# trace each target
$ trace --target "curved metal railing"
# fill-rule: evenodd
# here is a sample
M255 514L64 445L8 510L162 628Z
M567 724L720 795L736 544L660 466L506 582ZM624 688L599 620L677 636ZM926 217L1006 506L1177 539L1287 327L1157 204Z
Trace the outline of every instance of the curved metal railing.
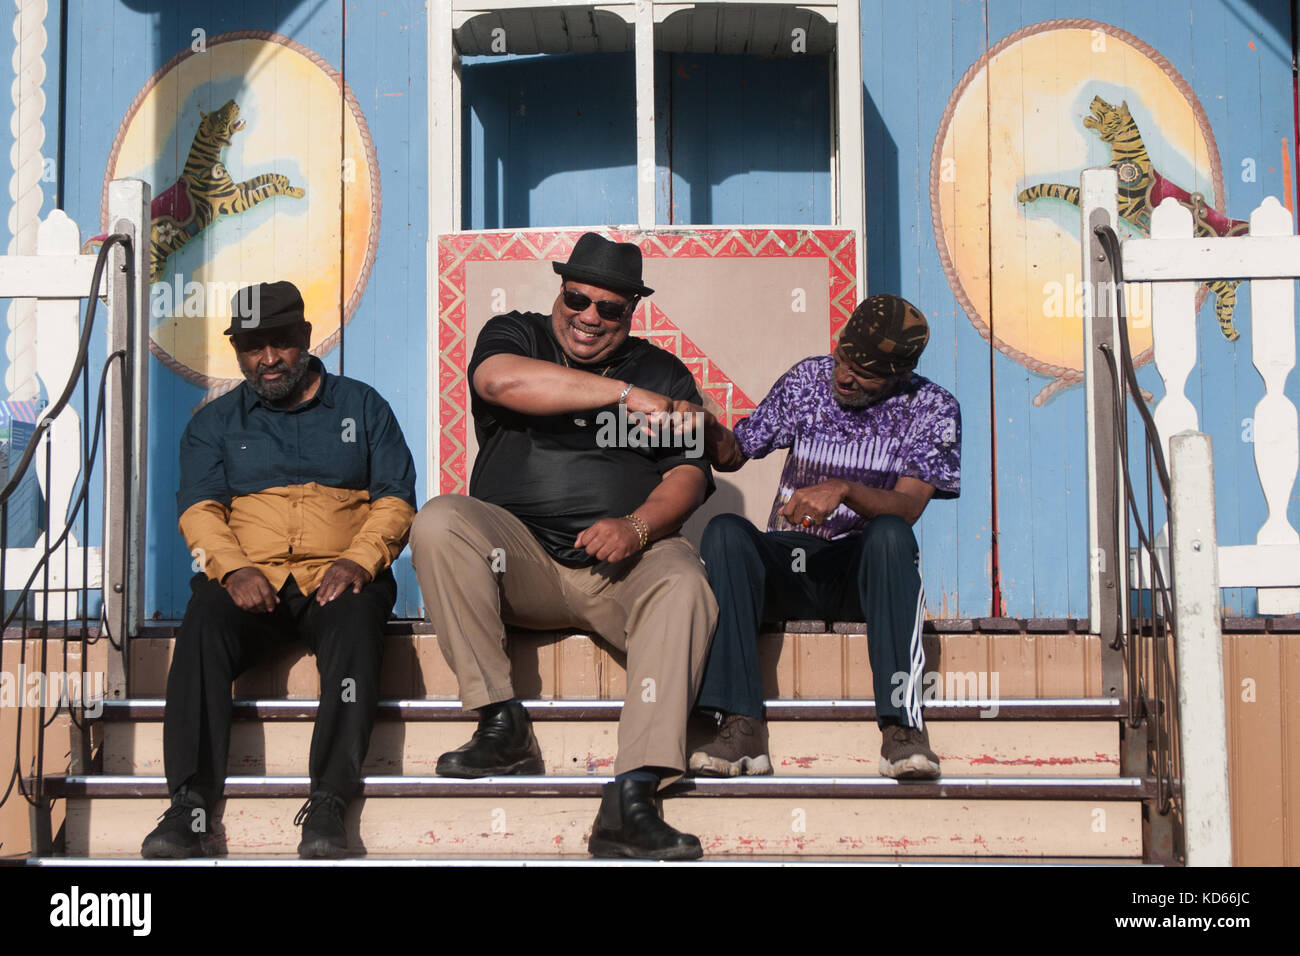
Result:
M20 629L16 717L13 741L13 760L0 791L0 807L17 791L33 808L44 809L45 732L63 712L77 728L85 729L83 710L86 703L88 648L106 637L115 651L121 652L125 635L113 635L104 614L104 601L93 624L91 620L93 593L104 586L91 588L90 549L86 543L90 526L90 496L104 432L107 386L113 363L120 363L122 387L117 396L125 421L129 421L134 387L125 348L108 353L98 377L93 423L90 416L90 346L104 272L113 247L123 246L127 303L135 302L135 257L132 236L118 232L107 237L98 253L73 366L58 398L44 410L22 455L0 493L0 582L7 582L9 505L44 446L45 488L50 488L51 445L44 439L81 384L81 442L80 483L62 517L62 529L55 535L48 496L44 504L43 549L21 589L12 594L4 590L2 633L7 635L15 622ZM68 677L69 646L80 645L80 703L69 695L70 680L60 680L60 692L52 703L48 700L49 642L52 637L62 640L62 677ZM36 711L35 748L26 760L23 751L24 718L29 696L27 668L29 638L39 644ZM78 527L82 543L79 588L68 587L71 558L66 543ZM66 612L69 601L76 601L77 620L64 620L56 635L49 619L56 599ZM51 564L61 552L64 562L62 579L66 589L51 591ZM43 604L39 625L31 625L31 605L34 594ZM134 308L125 310L129 325L135 322ZM121 438L129 441L129 428Z
M1115 446L1119 459L1128 519L1138 544L1138 566L1129 586L1130 610L1125 628L1121 610L1119 632L1124 643L1129 728L1147 728L1147 763L1156 783L1156 810L1181 821L1180 784L1182 771L1179 741L1174 630L1175 586L1156 539L1156 494L1161 495L1164 516L1169 515L1170 477L1159 433L1137 380L1124 307L1123 270L1119 238L1109 225L1093 230L1114 275L1119 357L1107 344L1099 347L1111 376L1115 402ZM1142 452L1145 481L1144 503L1135 491L1128 442L1127 402L1130 396L1142 423Z

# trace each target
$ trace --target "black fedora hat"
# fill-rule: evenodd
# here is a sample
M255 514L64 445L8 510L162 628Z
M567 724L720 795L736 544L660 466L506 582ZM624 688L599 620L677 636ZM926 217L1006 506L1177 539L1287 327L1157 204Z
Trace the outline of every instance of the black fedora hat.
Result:
M305 308L301 293L291 281L282 281L273 283L262 283L241 288L231 299L231 324L223 333L229 335L292 325L305 321Z
M572 279L614 291L643 297L651 295L654 290L642 285L642 253L636 245L629 243L615 243L595 233L588 232L581 236L575 245L567 263L553 262L554 271L566 279Z

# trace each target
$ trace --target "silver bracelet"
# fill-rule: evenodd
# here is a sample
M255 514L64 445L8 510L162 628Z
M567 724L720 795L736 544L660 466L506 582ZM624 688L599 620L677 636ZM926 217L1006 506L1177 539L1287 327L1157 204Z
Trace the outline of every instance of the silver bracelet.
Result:
M624 405L629 394L634 387L631 383L625 385L619 397L618 402L619 405Z

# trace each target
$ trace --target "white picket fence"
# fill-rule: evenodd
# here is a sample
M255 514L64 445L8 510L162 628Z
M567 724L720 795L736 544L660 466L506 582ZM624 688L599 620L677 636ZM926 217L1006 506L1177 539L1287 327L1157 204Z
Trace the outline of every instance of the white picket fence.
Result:
M1191 211L1173 199L1167 199L1152 213L1150 237L1125 240L1121 246L1124 281L1149 284L1154 366L1166 389L1152 413L1167 458L1170 438L1183 431L1200 431L1198 411L1188 395L1189 378L1198 361L1196 292L1203 282L1221 278L1249 281L1251 358L1266 388L1253 413L1253 455L1268 514L1255 534L1255 544L1218 546L1219 587L1256 587L1260 614L1300 614L1300 535L1287 518L1287 508L1300 464L1300 431L1296 407L1282 390L1296 359L1295 279L1300 277L1300 238L1294 234L1291 214L1273 197L1268 197L1250 214L1250 235L1225 239L1194 237ZM1085 172L1084 223L1089 222L1089 194L1098 209L1106 197L1105 169ZM1167 553L1167 531L1158 534L1163 551ZM1114 210L1113 185L1109 205ZM1148 575L1136 568L1143 581Z
M100 460L104 475L104 546L91 546L70 536L48 561L48 590L44 570L33 584L40 589L33 606L36 620L65 621L78 617L79 590L105 588L105 619L118 635L137 626L142 590L145 443L147 415L149 186L139 180L115 180L109 186L110 231L132 236L136 280L133 299L128 300L124 276L127 259L122 247L114 248L98 292L109 300L99 308L98 321L110 352L123 349L134 385L128 417L123 413L123 366L119 362L108 376ZM83 301L90 291L97 256L81 254L80 228L63 211L54 209L37 226L35 255L0 255L0 298L12 298L19 307L11 310L6 349L10 364L5 377L5 399L55 402L75 370ZM6 548L4 590L12 592L22 588L68 520L68 509L82 473L82 430L90 424L80 420L78 395L57 415L41 441L48 444L49 468L45 467L47 448L41 447L31 462L49 507L50 526L32 546ZM97 376L90 383L94 405ZM53 413L47 406L37 423Z

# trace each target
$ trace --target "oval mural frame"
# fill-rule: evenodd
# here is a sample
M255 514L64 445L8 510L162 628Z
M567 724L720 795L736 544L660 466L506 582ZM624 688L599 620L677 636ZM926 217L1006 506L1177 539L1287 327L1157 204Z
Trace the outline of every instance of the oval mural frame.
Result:
M287 36L269 31L242 30L219 34L207 39L205 52L220 44L250 40L259 40L284 46L301 56L319 69L329 81L340 88L362 144L369 173L371 214L365 252L354 286L345 303L338 327L309 350L320 359L342 341L344 327L353 316L367 285L376 256L381 223L382 194L376 149L367 122L355 95L340 73L320 54ZM153 90L167 74L186 60L201 53L190 48L180 51L152 74L133 99L119 125L110 150L101 191L100 216L101 230L110 231L108 206L109 188L124 140L139 109ZM166 367L183 378L208 390L200 405L208 402L238 385L242 379L216 377L193 369L176 359L155 340L151 330L149 341L150 352Z
M958 303L981 336L1004 355L1031 371L1052 379L1033 399L1033 406L1039 406L1061 389L1084 381L1084 371L1043 362L1012 346L998 340L993 334L989 324L974 305L956 268L946 241L942 207L939 200L943 146L955 112L967 88L981 72L986 71L993 58L1017 43L1037 34L1063 30L1099 31L1127 44L1161 70L1186 101L1206 143L1214 196L1212 208L1226 215L1226 197L1220 153L1207 114L1191 86L1168 60L1153 47L1127 31L1103 22L1084 18L1062 18L1031 24L1003 37L967 69L950 96L939 122L931 154L929 183L932 225L936 244L945 277ZM1134 357L1134 367L1139 367L1152 359L1153 348L1148 347ZM1198 311L1207 295L1203 285L1197 291L1195 304Z

